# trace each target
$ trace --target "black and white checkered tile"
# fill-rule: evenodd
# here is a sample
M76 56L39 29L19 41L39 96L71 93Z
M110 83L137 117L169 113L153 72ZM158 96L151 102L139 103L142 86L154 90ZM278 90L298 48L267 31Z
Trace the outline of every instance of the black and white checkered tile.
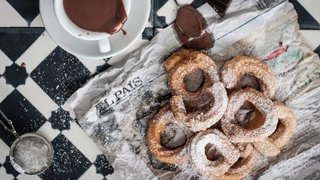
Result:
M53 164L44 174L32 177L21 175L12 168L8 155L10 146L14 140L13 136L0 127L0 179L60 179L118 179L117 172L112 167L95 144L82 130L69 112L65 103L68 97L94 74L110 67L105 60L92 60L73 56L62 49L53 41L45 30L42 23L38 8L39 0L28 0L27 4L24 0L0 0L0 108L13 122L20 135L27 132L36 132L44 136L52 142L55 151ZM320 1L308 0L291 0L298 11L300 28L306 43L319 54L320 50ZM174 0L151 0L152 6L149 22L136 46L153 38L156 33L170 24L174 19L177 8ZM202 5L206 0L177 0L183 3L191 3L196 7ZM112 58L108 62L112 64Z

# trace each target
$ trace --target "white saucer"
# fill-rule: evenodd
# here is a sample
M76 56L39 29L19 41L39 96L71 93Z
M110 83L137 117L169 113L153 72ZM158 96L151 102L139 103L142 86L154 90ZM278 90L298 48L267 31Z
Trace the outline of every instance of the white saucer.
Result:
M54 41L62 48L72 54L83 57L91 59L99 59L111 57L119 54L131 46L141 35L145 27L146 22L148 21L150 10L151 5L149 0L134 0L134 3L131 3L130 11L128 15L128 18L123 28L127 33L125 36L121 31L109 37L111 47L111 51L102 54L99 50L98 41L91 41L83 40L76 38L64 30L62 26L59 23L55 15L53 1L55 0L40 0L40 13L45 27L48 32Z

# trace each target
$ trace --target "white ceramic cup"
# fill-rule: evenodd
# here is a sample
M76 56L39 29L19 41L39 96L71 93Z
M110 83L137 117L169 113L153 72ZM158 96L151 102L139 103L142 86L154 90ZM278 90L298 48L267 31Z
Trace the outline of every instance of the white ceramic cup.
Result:
M99 45L99 49L101 53L105 53L110 51L111 49L109 38L111 35L106 33L89 31L81 28L76 25L70 20L65 11L63 3L63 0L54 0L54 10L57 18L62 27L70 34L77 38L85 40L93 41L97 41ZM131 0L123 0L124 5L126 10L126 13L129 14L131 4Z

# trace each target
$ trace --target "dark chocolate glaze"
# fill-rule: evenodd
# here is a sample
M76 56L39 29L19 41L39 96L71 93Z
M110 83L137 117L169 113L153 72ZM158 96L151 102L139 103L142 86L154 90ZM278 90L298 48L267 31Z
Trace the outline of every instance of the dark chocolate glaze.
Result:
M221 153L211 144L207 144L205 147L205 154L208 160L212 161L216 161L217 160L221 157Z
M177 35L179 40L180 40L180 42L184 44L185 43L188 41L189 41L190 37L185 34L180 30L176 24L175 22L173 26L174 27L176 34Z
M214 43L212 34L205 31L206 26L206 22L202 15L195 9L191 6L190 5L186 5L179 8L176 20L173 26L176 32L176 34L181 43L183 43L185 48L198 49L198 50L203 49L208 49L213 47L213 43Z
M200 69L198 69L193 72L185 76L183 80L184 81L185 89L190 92L195 92L199 90L200 90L204 83L205 79L204 72Z
M99 32L105 32L109 34L112 34L120 31L124 24L127 19L127 14L122 0L64 0L64 8L66 13L73 23L74 23L81 28L92 31Z
M195 9L191 6L190 5L186 5L179 8L176 19L176 22L175 22L178 28L185 34L190 37L194 38L199 37L202 33L206 26L206 22L202 15Z
M206 32L203 34L198 38L197 38L190 40L183 45L187 48L200 49L208 49L213 47L214 42L213 37L211 33Z
M180 127L176 124L171 123L166 127L165 131L161 132L160 135L161 141L161 145L169 149L175 149L180 147L186 144L187 138L187 136L181 127Z

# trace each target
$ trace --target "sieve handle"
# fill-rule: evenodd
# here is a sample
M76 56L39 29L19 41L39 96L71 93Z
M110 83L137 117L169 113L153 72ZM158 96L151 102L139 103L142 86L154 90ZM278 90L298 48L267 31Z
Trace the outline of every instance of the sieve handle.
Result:
M0 115L3 117L1 118L0 119L0 123L4 128L6 130L13 134L17 139L20 139L20 137L15 129L11 120L6 117L4 113L0 110ZM11 128L10 128L6 125L5 124L2 120L2 118L5 119L8 124L9 124Z

